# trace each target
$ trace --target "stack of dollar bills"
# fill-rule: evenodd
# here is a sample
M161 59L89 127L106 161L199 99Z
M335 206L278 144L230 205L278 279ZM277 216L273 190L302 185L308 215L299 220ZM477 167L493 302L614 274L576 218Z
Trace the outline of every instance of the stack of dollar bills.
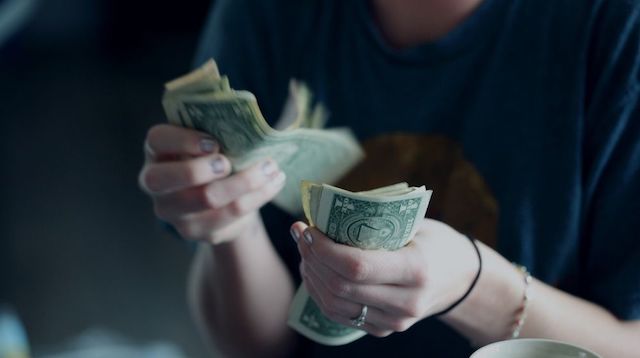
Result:
M317 129L327 120L322 107L311 108L309 91L304 87L293 82L290 88L290 97L276 130L269 125L262 115L255 97L251 92L232 90L227 76L220 76L216 63L212 58L199 68L166 84L162 103L170 123L202 131L212 135L219 143L224 154L230 159L234 171L238 171L266 158L273 158L288 177L285 186L273 203L295 216L301 212L300 183L303 179L326 183L334 183L363 158L363 151L348 128Z
M274 158L287 176L287 183L279 195L274 199L274 203L291 214L298 215L303 211L309 223L338 243L366 249L396 250L406 245L416 232L419 223L424 217L432 193L424 187L409 187L406 182L363 192L350 192L324 183L334 183L363 158L363 152L350 130L343 128L321 129L326 121L326 111L320 106L311 107L311 94L305 86L292 81L290 87L290 96L275 129L270 126L262 115L255 97L251 92L232 90L227 76L220 76L215 60L209 60L203 66L166 84L162 103L170 123L208 133L218 141L224 154L230 159L234 171L238 171L266 158ZM349 343L365 335L364 331L338 324L325 317L302 285L297 291L290 309L288 324L302 334L317 342L328 345L340 345Z
M412 238L425 215L432 192L424 187L409 187L407 183L401 183L364 192L351 192L325 184L316 184L305 180L301 187L302 202L305 216L310 224L338 243L366 249L396 250L406 245ZM344 345L365 336L365 331L335 323L324 316L303 285L298 290L290 307L288 323L295 330L314 341L327 345Z

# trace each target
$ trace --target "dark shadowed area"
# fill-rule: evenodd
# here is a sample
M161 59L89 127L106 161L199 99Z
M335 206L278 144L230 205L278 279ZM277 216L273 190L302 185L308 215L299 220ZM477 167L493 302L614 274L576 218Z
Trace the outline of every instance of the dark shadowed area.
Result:
M137 174L143 160L142 142L150 124L165 121L160 102L162 83L189 70L200 29L210 5L208 0L182 1L69 0L65 1L32 1L32 10L0 45L0 148L2 168L0 182L0 302L13 306L25 326L33 353L63 348L70 341L89 330L100 328L124 337L134 345L162 341L177 345L187 356L200 357L206 352L188 315L185 297L186 276L193 247L164 233L154 218L149 200L137 187ZM0 9L12 0L0 0Z

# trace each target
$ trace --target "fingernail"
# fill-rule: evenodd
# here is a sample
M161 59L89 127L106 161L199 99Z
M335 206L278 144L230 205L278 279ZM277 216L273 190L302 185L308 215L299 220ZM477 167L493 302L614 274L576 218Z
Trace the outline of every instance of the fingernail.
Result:
M200 147L202 151L206 153L210 153L214 152L217 147L217 143L213 140L208 138L201 139L200 146Z
M262 165L261 169L264 175L269 176L273 174L277 169L275 164L273 161L269 160L266 160Z
M290 229L290 233L296 243L299 241L299 235L297 231L292 228Z
M225 169L225 164L222 158L216 158L211 161L211 167L214 173L216 174L220 174L224 173Z
M305 239L306 242L310 245L312 244L313 240L313 238L309 231L307 230L308 231L304 231L303 235Z

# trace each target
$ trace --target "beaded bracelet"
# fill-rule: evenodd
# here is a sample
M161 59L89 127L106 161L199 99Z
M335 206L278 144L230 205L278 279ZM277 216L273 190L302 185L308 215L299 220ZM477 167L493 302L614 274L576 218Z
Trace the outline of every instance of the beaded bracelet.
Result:
M520 272L521 271L524 277L524 290L522 303L516 312L516 320L513 327L510 337L512 339L518 338L520 334L528 314L528 308L530 301L530 288L532 280L532 276L525 266L514 264Z

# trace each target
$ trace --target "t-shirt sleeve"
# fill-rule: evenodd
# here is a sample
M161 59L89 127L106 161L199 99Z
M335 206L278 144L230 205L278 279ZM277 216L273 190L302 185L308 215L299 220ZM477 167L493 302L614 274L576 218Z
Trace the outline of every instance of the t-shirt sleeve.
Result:
M587 298L609 310L620 319L631 320L640 319L640 108L640 7L637 1L608 1L606 6L601 8L595 24L588 68L588 101L585 109L586 117L583 172L586 195L583 235L585 239L581 254Z

